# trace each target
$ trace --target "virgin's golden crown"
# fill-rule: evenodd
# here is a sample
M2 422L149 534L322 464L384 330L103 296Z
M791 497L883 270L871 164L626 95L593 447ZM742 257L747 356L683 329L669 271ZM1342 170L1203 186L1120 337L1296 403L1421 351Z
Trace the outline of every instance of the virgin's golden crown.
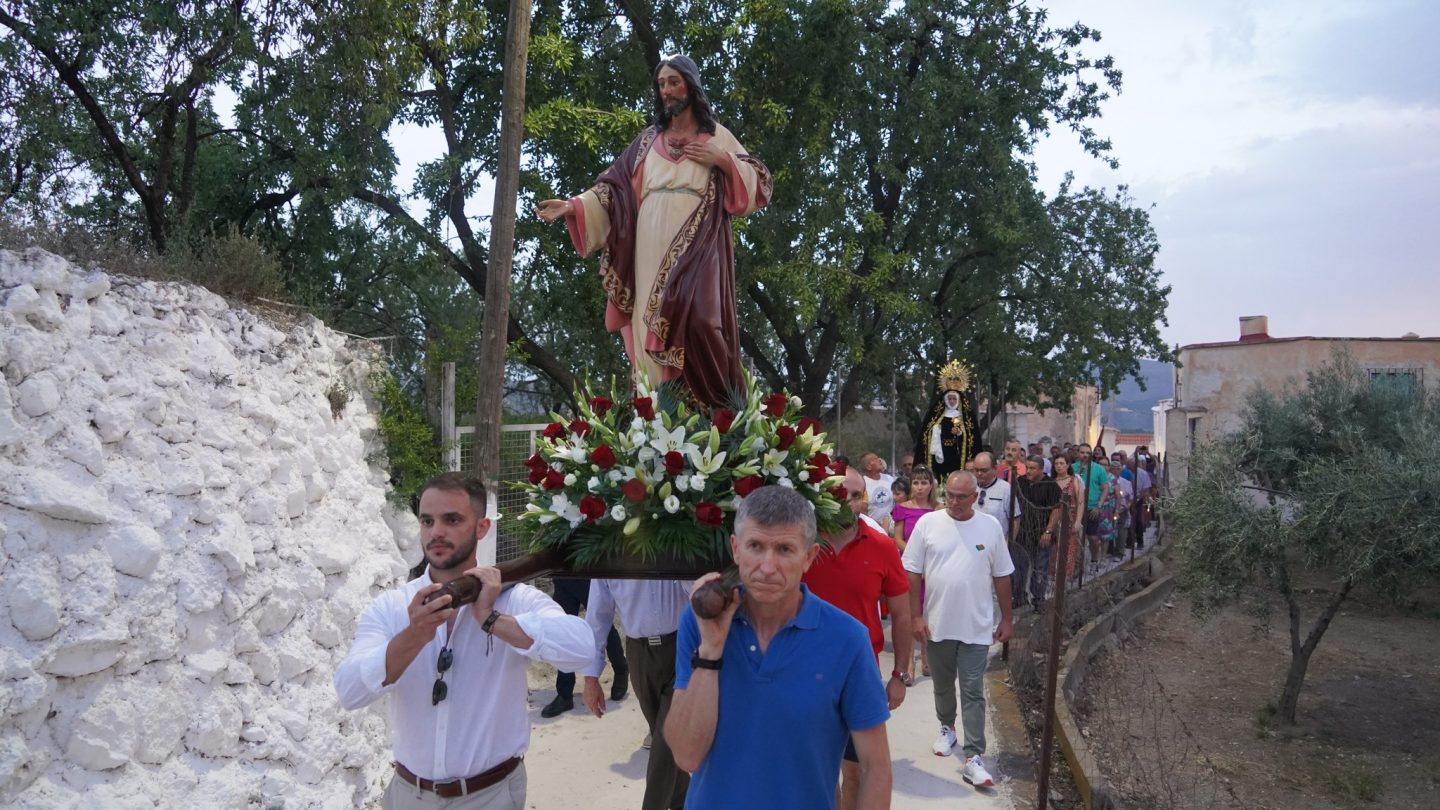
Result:
M960 360L951 360L940 368L937 374L937 387L940 392L949 391L968 391L971 384L971 368Z

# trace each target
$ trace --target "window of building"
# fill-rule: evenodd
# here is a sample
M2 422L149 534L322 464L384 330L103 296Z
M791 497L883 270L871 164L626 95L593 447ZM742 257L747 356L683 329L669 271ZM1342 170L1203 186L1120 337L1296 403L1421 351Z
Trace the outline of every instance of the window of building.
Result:
M1389 366L1385 367L1367 367L1366 372L1372 385L1391 385L1408 392L1418 391L1423 383L1421 368L1412 366Z

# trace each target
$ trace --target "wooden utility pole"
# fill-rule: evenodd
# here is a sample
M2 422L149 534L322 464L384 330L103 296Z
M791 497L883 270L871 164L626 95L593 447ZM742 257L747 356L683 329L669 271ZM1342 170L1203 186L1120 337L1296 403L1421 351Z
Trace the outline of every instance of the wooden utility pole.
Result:
M485 312L479 361L480 377L477 397L474 442L474 472L494 494L500 473L500 444L510 297L519 167L525 105L525 89L532 0L511 0L508 25L502 103L499 167L491 223L485 297Z
M1046 688L1044 696L1044 711L1042 729L1037 801L1038 810L1046 810L1049 800L1049 789L1052 753L1054 745L1055 707L1058 685L1058 674L1064 629L1064 601L1066 589L1069 538L1073 528L1068 496L1062 494L1061 505L1061 525L1055 581L1055 593L1052 605L1051 626L1046 667Z

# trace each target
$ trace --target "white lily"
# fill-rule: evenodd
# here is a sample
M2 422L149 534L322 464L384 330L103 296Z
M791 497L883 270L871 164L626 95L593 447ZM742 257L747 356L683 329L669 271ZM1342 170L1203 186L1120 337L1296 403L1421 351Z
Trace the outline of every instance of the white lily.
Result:
M713 475L721 468L728 454L723 451L716 453L713 448L708 447L702 451L697 447L689 452L689 457L697 473L705 475Z
M587 488L589 492L597 492L602 484L598 476L592 476L587 482Z
M655 438L651 440L650 446L662 454L676 451L689 455L698 450L698 446L686 440L685 426L681 425L671 430L661 430L656 432Z
M766 452L762 459L761 468L765 475L780 477L788 477L788 472L783 465L783 463L789 455L789 451L772 450Z
M572 503L564 493L559 493L552 499L551 508L557 517L565 520L571 524L572 528L578 526L583 519L583 515L581 514L577 505Z

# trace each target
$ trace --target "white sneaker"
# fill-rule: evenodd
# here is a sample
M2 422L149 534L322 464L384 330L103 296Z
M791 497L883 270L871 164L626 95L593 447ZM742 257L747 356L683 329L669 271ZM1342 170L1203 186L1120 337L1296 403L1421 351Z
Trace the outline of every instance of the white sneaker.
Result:
M941 725L939 734L932 746L932 750L936 756L949 756L957 743L957 738L952 728L945 725Z
M994 785L993 779L984 766L983 760L978 754L966 760L962 775L964 781L976 787L990 787Z

